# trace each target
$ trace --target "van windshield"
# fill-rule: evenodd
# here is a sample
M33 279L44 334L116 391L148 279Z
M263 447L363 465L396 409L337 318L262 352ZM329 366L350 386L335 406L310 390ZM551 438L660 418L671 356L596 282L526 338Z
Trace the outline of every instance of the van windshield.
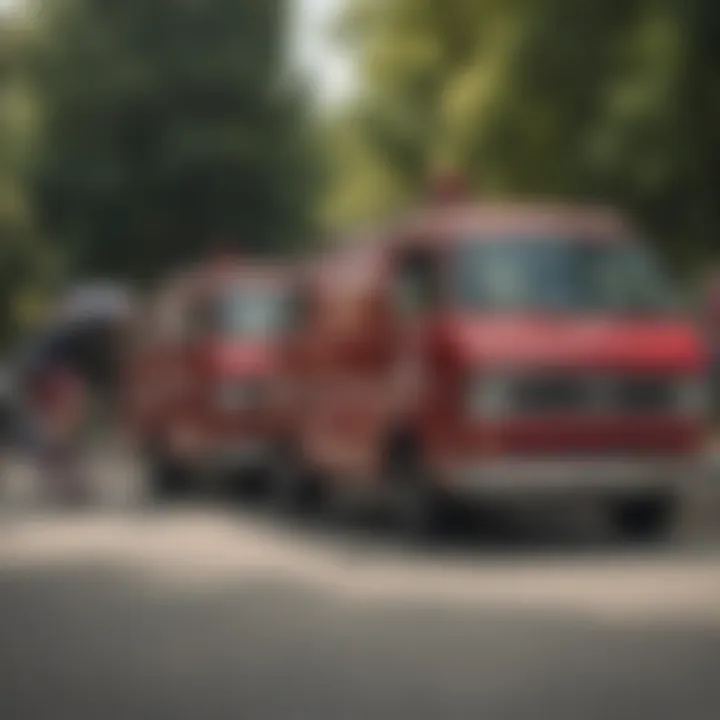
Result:
M633 243L596 243L573 239L531 239L509 238L496 241L468 242L459 246L452 271L452 290L455 302L464 308L522 311L532 310L570 312L577 311L600 312L630 312L655 313L666 312L676 307L672 289L649 255Z
M275 285L255 283L246 285L233 287L222 296L220 304L220 324L223 333L230 336L249 337L258 337L275 336L282 332L285 320L286 302L285 294Z

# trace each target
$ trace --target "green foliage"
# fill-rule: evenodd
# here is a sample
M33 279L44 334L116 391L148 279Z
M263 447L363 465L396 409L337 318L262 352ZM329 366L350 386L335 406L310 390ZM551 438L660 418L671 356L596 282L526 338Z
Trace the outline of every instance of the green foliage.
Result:
M35 37L32 71L43 124L32 179L42 231L81 271L145 279L178 262L195 259L211 243L251 251L272 252L297 243L306 234L313 189L310 127L301 94L281 78L283 0L41 0L41 22Z
M435 167L449 167L462 171L476 188L489 195L554 195L614 202L636 213L673 257L689 263L710 255L720 226L720 175L716 167L720 146L720 7L712 0L350 0L339 33L359 61L360 89L356 102L335 120L335 166L341 166L327 203L337 211L328 218L337 225L373 213L386 204L405 202L417 194Z
M23 60L28 28L11 17L0 23L0 344L4 344L34 319L34 311L38 309L51 274L51 258L37 234L31 200L26 181L27 167L32 155L35 116L32 100L23 70Z

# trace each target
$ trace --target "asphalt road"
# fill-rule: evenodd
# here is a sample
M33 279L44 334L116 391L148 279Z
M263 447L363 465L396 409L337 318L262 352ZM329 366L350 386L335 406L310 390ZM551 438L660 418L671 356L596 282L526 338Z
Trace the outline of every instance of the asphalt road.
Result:
M377 718L587 719L716 720L720 714L720 548L712 532L687 533L665 546L632 551L548 529L529 534L471 537L433 549L408 550L386 535L316 523L289 524L251 508L186 507L157 513L116 506L75 514L37 509L22 492L12 491L0 517L0 718L4 720L167 719L330 720ZM115 468L117 477L133 473Z

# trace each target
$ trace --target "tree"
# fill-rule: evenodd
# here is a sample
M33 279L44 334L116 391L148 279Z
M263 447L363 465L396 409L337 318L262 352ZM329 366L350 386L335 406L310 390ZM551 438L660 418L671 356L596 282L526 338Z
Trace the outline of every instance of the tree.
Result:
M27 182L27 167L32 155L34 131L33 119L35 115L23 63L28 27L14 16L0 17L0 343L4 344L35 319L34 315L41 309L42 300L52 275L52 260L36 229Z
M314 187L307 116L302 97L283 77L282 54L284 0L40 0L42 24L35 39L33 74L43 123L32 178L41 228L72 262L75 271L143 278L151 277L171 263L194 259L210 243L222 242L248 251L271 252L298 243L307 231L307 212Z
M338 164L345 163L342 175L366 190L354 214L371 213L389 196L403 203L415 196L435 166L450 166L463 172L475 187L490 195L550 195L612 202L637 214L671 257L691 264L713 252L720 225L720 178L716 162L720 149L720 84L720 10L712 0L371 0L350 0L341 35L358 60L361 87L356 103L338 119L338 134L356 133L355 146L362 145L372 157L359 164L347 150L349 139L337 146ZM369 178L379 174L392 179L393 190L366 191L376 183L359 179L359 174ZM332 198L352 194L347 185L334 183Z

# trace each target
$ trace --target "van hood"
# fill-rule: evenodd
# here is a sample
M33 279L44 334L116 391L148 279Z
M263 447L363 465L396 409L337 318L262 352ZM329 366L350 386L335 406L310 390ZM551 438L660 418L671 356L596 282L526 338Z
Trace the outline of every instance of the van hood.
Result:
M208 362L216 373L223 376L260 376L268 374L276 370L278 359L278 343L263 339L265 340L230 340L213 342L206 349Z
M610 317L596 318L580 317L576 318L539 315L524 315L498 318L457 317L449 321L446 329L450 342L461 363L497 365L543 365L635 370L699 371L707 365L707 351L696 326L686 318Z

